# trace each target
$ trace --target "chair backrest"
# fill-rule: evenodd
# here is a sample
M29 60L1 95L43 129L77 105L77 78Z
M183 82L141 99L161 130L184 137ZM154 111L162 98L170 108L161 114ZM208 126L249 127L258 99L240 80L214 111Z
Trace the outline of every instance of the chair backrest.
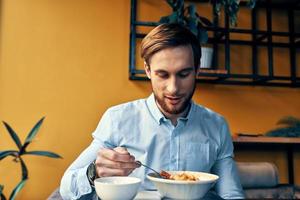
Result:
M243 187L244 188L264 188L273 187L278 185L278 170L275 164L268 162L237 162L236 161L238 170L240 177L241 183Z

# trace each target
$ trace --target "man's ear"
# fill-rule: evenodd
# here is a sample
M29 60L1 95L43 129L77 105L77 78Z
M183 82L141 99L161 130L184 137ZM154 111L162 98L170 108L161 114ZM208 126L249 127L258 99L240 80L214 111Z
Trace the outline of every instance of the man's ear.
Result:
M149 79L151 79L151 75L150 68L146 62L144 60L144 66L146 74Z
M201 68L200 67L200 62L199 65L196 70L196 75L197 77L199 73Z

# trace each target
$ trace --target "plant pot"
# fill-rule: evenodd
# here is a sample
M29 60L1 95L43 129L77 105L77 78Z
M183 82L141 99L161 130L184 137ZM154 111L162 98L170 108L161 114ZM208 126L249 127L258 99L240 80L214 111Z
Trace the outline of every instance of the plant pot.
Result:
M200 62L200 68L204 68L208 69L212 67L213 50L213 48L207 47L206 47L201 47L201 54L202 54Z

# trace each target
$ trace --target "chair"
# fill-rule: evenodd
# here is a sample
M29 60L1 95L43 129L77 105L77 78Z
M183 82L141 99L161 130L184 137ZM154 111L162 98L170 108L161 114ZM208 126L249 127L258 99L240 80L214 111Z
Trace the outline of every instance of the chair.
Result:
M291 184L279 184L278 175L278 170L275 164L268 162L237 162L237 166L239 173L240 178L245 194L246 199L263 199L267 198L272 199L296 199L300 198L300 188Z

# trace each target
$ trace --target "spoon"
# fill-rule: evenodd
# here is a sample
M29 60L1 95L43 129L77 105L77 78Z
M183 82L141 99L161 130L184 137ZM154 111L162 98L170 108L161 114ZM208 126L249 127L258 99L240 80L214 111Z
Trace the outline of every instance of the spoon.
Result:
M152 171L160 178L164 178L165 177L161 176L161 174L152 168L144 164L139 161L136 161L136 164L139 164L137 165L142 166L146 168L151 170Z

